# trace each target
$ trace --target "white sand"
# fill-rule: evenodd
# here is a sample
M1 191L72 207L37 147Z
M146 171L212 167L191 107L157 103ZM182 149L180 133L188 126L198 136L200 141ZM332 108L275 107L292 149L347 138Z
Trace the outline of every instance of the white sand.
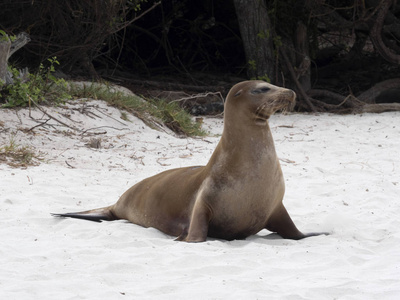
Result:
M64 135L61 131L72 131L52 121L55 127L41 126L28 133L18 131L13 138L19 144L32 146L45 153L46 163L24 169L16 169L0 163L0 299L400 299L400 113L371 114L342 116L325 114L273 116L270 122L287 185L284 203L298 228L303 231L331 231L332 235L314 237L299 241L283 240L265 230L245 240L236 241L210 240L204 243L192 244L180 242L152 228L147 229L122 221L98 223L80 220L52 218L49 214L84 210L113 204L125 190L138 181L166 169L206 163L218 141L218 136L203 139L181 139L166 133L150 129L132 115L131 122L121 121L119 111L100 102L91 102L89 110L96 114L85 115L71 109L49 109L49 113L81 129L109 126L89 131L100 133L102 148L94 149L84 146L91 138L75 134ZM9 143L10 137L19 129L28 129L38 124L29 118L27 109L17 111L0 110L0 119L6 125L0 128L0 147ZM204 126L216 134L222 132L222 119L206 119ZM70 112L73 122L61 117L65 112ZM48 119L42 113L35 111L34 117Z

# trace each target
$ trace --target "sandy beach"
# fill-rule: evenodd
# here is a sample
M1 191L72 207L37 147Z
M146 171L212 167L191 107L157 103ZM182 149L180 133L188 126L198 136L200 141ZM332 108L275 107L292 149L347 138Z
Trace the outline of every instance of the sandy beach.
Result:
M133 115L128 114L129 121L122 120L120 111L100 101L70 103L64 107L46 108L47 112L80 131L71 129L51 119L41 126L48 118L42 111L25 109L13 110L0 109L0 147L13 143L30 147L43 157L39 165L15 169L2 160L0 167L0 299L364 299L400 299L400 113L351 115L311 114L276 115L271 117L270 125L286 182L285 205L298 228L303 232L330 231L331 235L313 237L298 241L285 240L265 230L245 240L229 241L210 239L206 242L193 244L179 242L153 228L145 228L123 221L97 223L79 220L54 218L49 214L85 210L114 204L123 192L142 179L171 168L206 164L218 142L223 126L223 118L204 118L203 128L211 133L203 138L180 138L168 131L151 129Z

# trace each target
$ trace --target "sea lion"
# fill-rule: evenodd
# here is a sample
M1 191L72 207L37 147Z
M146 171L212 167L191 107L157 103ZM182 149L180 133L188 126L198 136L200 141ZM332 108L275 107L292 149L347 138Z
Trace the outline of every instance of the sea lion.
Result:
M171 236L177 236L177 240L189 242L203 242L208 237L230 240L243 239L265 228L287 239L300 239L321 234L317 233L304 234L296 228L282 202L285 190L284 180L268 122L269 117L278 110L286 110L294 106L296 94L291 90L275 86L262 81L244 81L233 86L229 92L225 102L223 134L207 165L174 169L163 172L139 182L126 191L114 205L103 208L76 213L55 214L55 216L79 218L96 221L126 219L133 223L146 227L154 227Z

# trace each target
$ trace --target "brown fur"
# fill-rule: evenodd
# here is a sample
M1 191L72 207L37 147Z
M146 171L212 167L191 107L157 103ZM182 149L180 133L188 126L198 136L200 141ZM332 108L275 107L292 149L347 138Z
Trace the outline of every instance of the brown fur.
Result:
M227 97L225 105L224 130L220 141L206 166L172 169L143 180L126 191L115 204L105 208L72 214L62 214L58 216L86 218L101 220L125 219L142 226L156 228L183 241L192 242L201 242L206 240L207 236L229 240L245 238L256 233L265 228L271 231L276 232L284 238L299 239L318 234L314 233L305 235L297 229L282 203L285 190L284 180L268 123L268 117L278 110L285 110L294 106L296 96L293 91L271 85L262 81L244 81L233 86Z

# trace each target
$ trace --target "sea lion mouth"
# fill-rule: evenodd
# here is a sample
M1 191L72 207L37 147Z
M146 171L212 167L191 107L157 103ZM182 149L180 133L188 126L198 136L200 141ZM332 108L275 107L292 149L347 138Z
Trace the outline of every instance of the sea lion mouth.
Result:
M254 114L254 117L256 121L262 121L264 122L269 119L270 116L276 112L279 111L284 114L285 114L293 110L295 104L294 100L286 98L284 99L277 99L275 100L271 103L264 103L258 107L257 108Z
M254 119L257 121L265 121L269 119L270 115L262 112L259 112L255 114Z
M269 119L270 115L272 115L268 112L267 108L270 106L266 103L264 103L258 107L257 108L254 114L254 118L257 123L260 122L264 122Z

